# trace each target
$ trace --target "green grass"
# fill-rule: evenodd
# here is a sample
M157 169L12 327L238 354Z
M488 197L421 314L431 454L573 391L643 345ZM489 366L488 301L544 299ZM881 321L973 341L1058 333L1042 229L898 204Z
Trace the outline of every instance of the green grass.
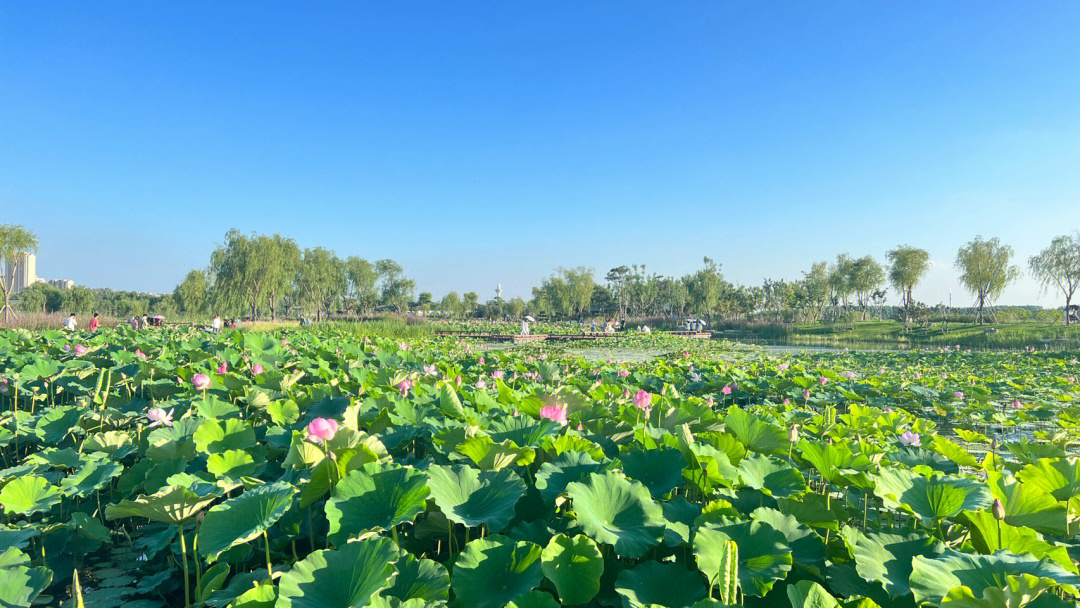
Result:
M434 336L434 326L428 322L408 320L398 317L388 317L371 320L351 321L329 321L317 324L313 327L318 331L331 332L336 335L349 335L359 337L380 337L401 340L430 338Z
M907 346L948 346L959 345L966 348L1015 349L1031 346L1041 349L1077 348L1080 344L1080 324L1067 327L1060 323L1053 325L1047 323L1023 322L980 325L967 323L949 323L947 333L943 324L937 323L932 327L913 327L905 334L903 324L897 321L869 321L865 322L828 324L798 324L788 329L782 337L773 331L756 332L753 328L748 328L748 334L763 340L774 340L790 344L813 345L878 345Z

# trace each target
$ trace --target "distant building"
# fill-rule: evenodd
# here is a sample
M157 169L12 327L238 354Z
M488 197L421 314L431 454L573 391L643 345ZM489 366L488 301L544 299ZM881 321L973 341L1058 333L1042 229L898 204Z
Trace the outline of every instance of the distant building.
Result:
M6 268L4 277L5 285L13 285L13 294L30 286L39 281L36 272L36 255L24 253L20 255L14 274L14 281L12 284L12 275L9 268Z
M47 281L50 285L60 290L67 290L72 289L75 285L74 281L69 279L54 279Z

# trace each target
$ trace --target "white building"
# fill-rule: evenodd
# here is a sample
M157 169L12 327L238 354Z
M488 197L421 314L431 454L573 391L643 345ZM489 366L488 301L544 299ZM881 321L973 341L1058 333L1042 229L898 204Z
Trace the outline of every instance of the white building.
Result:
M11 268L5 264L4 271L4 278L5 286L13 285L13 293L17 292L30 286L39 281L36 272L36 255L24 253L20 255L14 273L14 281L12 284L12 277Z
M75 284L73 280L67 279L54 279L47 281L50 285L60 290L68 290L73 288Z

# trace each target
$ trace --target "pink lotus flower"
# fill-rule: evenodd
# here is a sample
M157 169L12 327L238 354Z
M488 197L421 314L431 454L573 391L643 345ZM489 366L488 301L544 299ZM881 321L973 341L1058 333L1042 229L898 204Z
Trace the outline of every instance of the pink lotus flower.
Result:
M624 390L623 397L626 398L630 398L631 396L630 390L627 388L625 389Z
M921 379L921 374L917 372L913 375L914 379Z
M919 434L906 431L899 437L899 442L903 445L908 446L921 447L921 439Z
M892 413L894 412L893 408L889 407L885 407L883 411L886 413Z
M0 378L0 393L4 393L6 394L8 390L8 380L5 378Z
M86 353L88 349L84 346L81 344L77 344L79 345L76 345L74 350L75 354L81 356L81 355Z
M428 376L433 376L437 375L436 366L433 364L429 365L424 365L423 370L424 374Z
M538 355L538 359L542 361L546 360L548 357L549 356L545 353L540 353L542 354Z
M192 377L191 382L195 389L200 390L205 390L211 385L211 381L209 377L205 374L197 374Z
M854 379L856 376L855 372L853 371L848 370L848 371L843 372L843 376L848 379Z
M135 350L135 355L140 358L144 359L148 358L146 357L148 356L139 349Z
M583 424L579 422L578 426L577 424L577 429L579 432L584 430L583 425Z
M332 419L328 419L319 417L311 421L307 426L307 441L314 443L325 442L333 439L338 429L338 425L336 421Z
M281 338L281 345L283 346L287 346L289 343L287 339L283 338L282 340Z
M1076 383L1076 377L1074 376L1069 376L1067 380L1071 383Z
M482 378L477 381L475 385L476 389L483 390L487 388L486 382L485 382Z
M618 374L620 378L624 378L630 375L628 370L620 370Z
M636 408L643 410L647 410L651 408L651 395L647 392L643 390L639 390L634 394L633 401Z
M730 387L734 390L739 390L739 386L738 383L733 382Z
M820 385L824 386L828 384L828 380L826 377L822 376L821 378L820 376L819 381L818 381Z
M223 374L227 373L228 366L226 361L222 361L220 365L216 370L218 374Z
M495 370L491 373L491 377L494 379L502 379L504 376L504 372L501 370Z
M954 398L960 400L964 399L964 393L961 391L955 391L954 394Z
M174 409L170 409L167 413L163 408L151 408L147 414L147 418L151 421L150 428L161 426L173 427L173 419Z
M71 347L69 344L65 344L62 349L66 352L70 352L71 351Z
M784 405L788 405L790 404L790 400L786 398L782 401L783 406Z
M725 395L729 395L732 393L732 389L730 385L726 385L721 389L721 393Z
M785 371L789 368L789 364L787 363L782 363L778 365L777 369L781 372Z
M397 387L400 392L402 397L406 397L409 391L413 386L413 382L409 379L405 379L398 384Z
M259 375L263 373L265 371L263 366L259 363L255 363L252 368L252 371L253 375Z
M1022 403L1018 400L1014 400L1013 404L1012 402L1012 407L1016 409L1020 409L1023 407Z
M484 357L480 357L478 361L478 362L480 365L484 365L485 363L485 359Z
M804 400L808 400L810 396L810 391L809 389L805 389L803 394Z
M457 375L454 381L456 386L459 387L462 385L462 377L459 375Z
M713 396L709 395L706 400L706 404L711 407L713 406L715 402Z
M556 422L562 426L567 426L567 416L566 409L556 406L546 406L540 409L540 417L544 419L548 419Z

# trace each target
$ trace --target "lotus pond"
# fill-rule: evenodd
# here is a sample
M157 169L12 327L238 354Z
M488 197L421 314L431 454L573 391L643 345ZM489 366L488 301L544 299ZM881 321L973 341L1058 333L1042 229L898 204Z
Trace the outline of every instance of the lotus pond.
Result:
M1071 354L1019 352L782 353L660 336L622 340L611 348L637 345L656 356L635 363L584 355L568 346L542 344L492 351L456 339L393 341L317 327L272 334L110 330L91 334L0 332L0 606L394 608L813 606L984 608L1074 606L1080 583L1080 466L1073 448L1080 437L1080 366Z

